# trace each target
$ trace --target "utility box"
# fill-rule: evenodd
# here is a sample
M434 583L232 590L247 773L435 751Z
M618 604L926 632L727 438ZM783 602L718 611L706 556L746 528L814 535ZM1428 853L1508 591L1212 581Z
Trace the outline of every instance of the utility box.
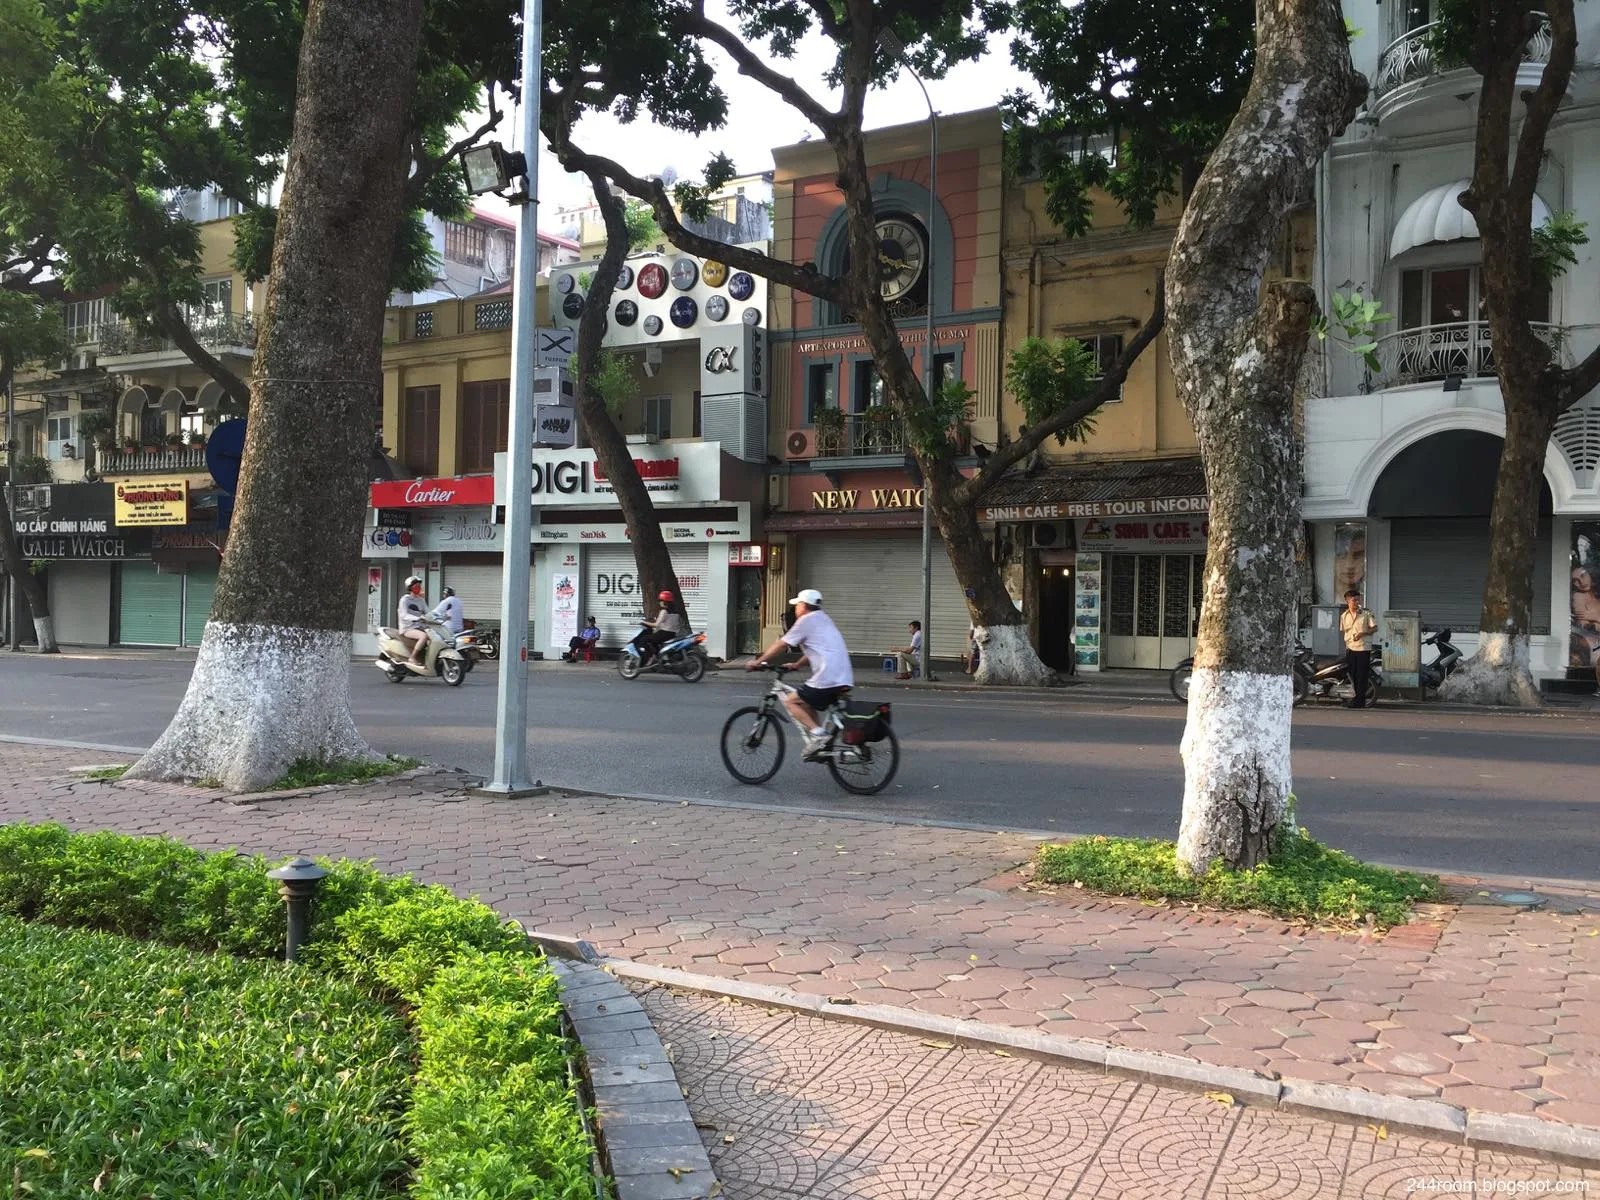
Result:
M1345 651L1339 627L1339 615L1344 609L1345 605L1318 605L1311 608L1312 635L1311 648L1318 660L1342 657Z
M1382 662L1385 686L1398 689L1419 689L1421 685L1420 677L1421 627L1420 612L1407 610L1392 610L1382 613L1375 639L1381 643L1383 651Z

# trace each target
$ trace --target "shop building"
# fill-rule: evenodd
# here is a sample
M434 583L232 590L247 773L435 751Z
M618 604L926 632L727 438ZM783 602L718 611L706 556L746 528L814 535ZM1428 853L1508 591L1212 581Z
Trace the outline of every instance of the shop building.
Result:
M1479 78L1467 68L1446 69L1427 51L1431 12L1426 5L1357 0L1349 20L1363 31L1352 46L1356 64L1373 82L1367 121L1354 123L1329 152L1318 182L1323 241L1316 277L1323 294L1360 288L1395 316L1377 333L1376 370L1351 354L1328 353L1317 397L1306 403L1305 516L1309 523L1316 599L1334 604L1348 587L1360 588L1374 610L1415 610L1427 626L1451 626L1463 651L1474 653L1489 552L1489 516L1505 421L1486 320L1477 226L1458 201L1473 171L1473 110L1458 97L1478 92ZM1547 681L1594 679L1600 597L1573 584L1576 570L1600 578L1600 397L1592 393L1561 418L1545 457L1534 584L1532 655L1535 674ZM1600 122L1593 105L1600 83L1580 70L1550 131L1533 214L1534 225L1563 210L1593 227L1600 218ZM1600 336L1600 267L1592 247L1579 247L1579 261L1540 297L1535 327L1568 366L1586 355ZM1542 72L1550 41L1541 34L1527 44L1524 83L1533 87ZM1600 14L1578 12L1580 54L1600 36Z
M779 635L787 599L799 588L817 588L853 650L864 656L907 644L907 622L922 617L922 487L900 420L886 401L865 336L829 302L775 287L772 328L773 390L769 450L776 462L771 481L767 594L761 641ZM998 426L1001 330L1000 242L1002 128L997 110L941 117L937 197L931 194L926 122L871 131L866 142L879 236L897 247L902 268L881 284L918 377L926 375L927 317L933 315L936 381L961 380L974 392L962 468L975 469L974 447L994 444ZM778 256L839 274L846 268L847 236L844 201L830 147L815 141L774 150L775 237ZM931 652L952 659L964 653L970 619L965 598L936 530L932 554Z

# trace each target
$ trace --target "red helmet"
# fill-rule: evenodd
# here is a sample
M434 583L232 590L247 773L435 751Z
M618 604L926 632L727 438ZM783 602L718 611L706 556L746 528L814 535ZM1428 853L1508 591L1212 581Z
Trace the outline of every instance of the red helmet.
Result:
M674 596L672 592L668 590L663 590L658 594L658 598L660 601L667 602L673 600Z

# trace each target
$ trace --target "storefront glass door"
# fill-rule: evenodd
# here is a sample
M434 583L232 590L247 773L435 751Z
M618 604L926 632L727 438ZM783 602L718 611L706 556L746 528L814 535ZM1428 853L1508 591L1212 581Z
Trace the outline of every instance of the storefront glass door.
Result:
M761 644L762 625L761 618L762 584L762 571L757 568L742 568L733 572L735 587L735 654L759 654L763 648Z
M1106 666L1145 669L1169 669L1191 653L1197 629L1204 557L1185 554L1109 555L1106 625Z

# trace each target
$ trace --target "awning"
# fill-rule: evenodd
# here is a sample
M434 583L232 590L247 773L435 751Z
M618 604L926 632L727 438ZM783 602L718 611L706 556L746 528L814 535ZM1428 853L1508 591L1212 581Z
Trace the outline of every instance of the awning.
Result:
M1480 234L1473 215L1460 205L1458 197L1470 186L1470 180L1463 179L1428 191L1409 205L1396 223L1390 249L1390 257L1394 258L1414 248L1430 244L1479 238ZM1547 205L1535 194L1532 203L1532 228L1540 228L1549 220L1551 213Z
M985 522L1018 522L1123 516L1142 516L1207 512L1209 505L1203 466L1198 457L1152 461L1097 463L1049 468L1030 476L1017 471L1007 475L982 497L978 517Z

